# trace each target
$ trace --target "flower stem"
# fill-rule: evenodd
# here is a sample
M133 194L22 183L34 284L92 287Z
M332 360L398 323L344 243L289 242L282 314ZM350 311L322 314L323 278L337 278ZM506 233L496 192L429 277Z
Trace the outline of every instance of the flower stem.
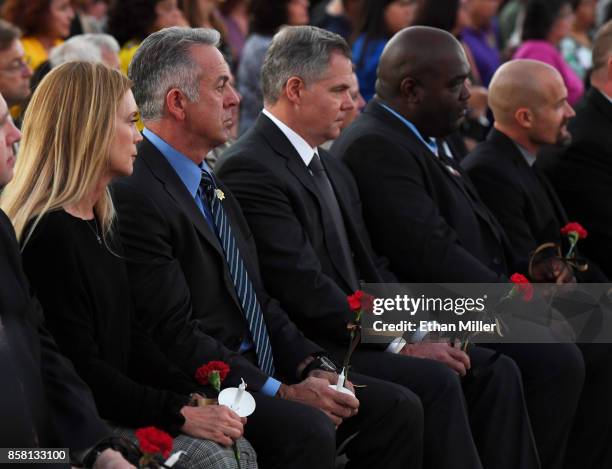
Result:
M232 446L238 469L241 469L240 460L240 454L237 446L237 442L235 440Z
M572 239L570 243L570 248L566 256L566 259L570 259L573 253L577 243Z

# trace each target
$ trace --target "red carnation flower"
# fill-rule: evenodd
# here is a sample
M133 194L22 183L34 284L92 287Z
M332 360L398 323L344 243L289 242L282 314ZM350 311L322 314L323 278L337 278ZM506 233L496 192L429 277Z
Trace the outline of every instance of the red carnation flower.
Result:
M152 456L160 453L164 459L168 458L172 449L173 443L173 439L170 435L163 431L151 426L152 427L147 427L136 430L135 434L138 440L140 449L145 455Z
M523 275L519 273L515 273L509 278L515 285L513 289L513 293L522 293L524 301L530 301L533 297L533 287L527 278Z
M362 307L362 299L365 293L361 290L357 290L355 293L347 297L350 309L356 312L360 310Z
M357 290L354 294L348 296L347 299L350 309L356 313L362 310L369 312L371 312L373 308L374 297L366 293L361 290Z
M195 378L198 383L202 385L210 384L212 386L218 391L220 391L220 385L229 373L230 369L229 365L228 365L222 361L211 361L197 368L195 375Z
M576 233L578 239L582 239L587 238L588 234L587 230L582 227L580 223L574 222L570 222L565 225L561 230L561 234L568 235L572 233Z

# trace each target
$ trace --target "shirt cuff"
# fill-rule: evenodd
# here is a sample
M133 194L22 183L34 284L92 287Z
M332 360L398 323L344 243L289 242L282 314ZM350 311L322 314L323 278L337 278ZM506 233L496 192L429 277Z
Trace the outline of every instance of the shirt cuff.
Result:
M428 331L426 330L418 330L412 335L411 339L411 343L418 343L422 341L428 333ZM429 325L433 324L437 324L437 322L435 321L429 321L428 323Z
M266 381L263 386L260 390L261 393L267 396L274 397L277 393L282 383L274 378L269 377Z
M406 340L402 337L396 337L388 346L385 351L388 353L392 353L396 354L400 352L402 348L407 344ZM422 341L428 333L427 330L417 330L410 338L411 343L418 343ZM428 324L431 325L435 325L438 323L435 321L429 321Z
M397 354L405 346L406 342L406 340L402 337L396 337L388 346L385 351L389 353Z

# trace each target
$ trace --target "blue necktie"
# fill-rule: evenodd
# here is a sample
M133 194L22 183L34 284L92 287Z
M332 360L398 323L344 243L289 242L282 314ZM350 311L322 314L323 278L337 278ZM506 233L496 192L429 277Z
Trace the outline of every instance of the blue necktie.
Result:
M231 226L224 211L221 200L222 192L217 189L211 174L203 170L200 186L212 214L217 235L224 250L227 264L251 334L260 369L270 376L274 374L273 356L269 337L264 320L262 310L250 280L233 234Z

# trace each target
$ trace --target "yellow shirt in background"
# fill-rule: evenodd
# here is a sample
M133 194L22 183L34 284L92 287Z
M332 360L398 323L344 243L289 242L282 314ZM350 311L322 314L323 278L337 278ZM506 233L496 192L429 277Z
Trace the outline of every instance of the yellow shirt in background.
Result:
M23 46L25 55L25 60L34 72L40 65L48 59L48 52L39 40L39 39L33 36L26 36L21 38L21 42ZM54 47L59 45L65 42L61 39L55 39Z
M120 67L121 71L127 76L128 72L128 68L134 56L140 45L140 41L137 42L133 41L128 41L121 49L119 53Z
M120 69L127 77L128 73L128 68L134 56L140 45L140 41L137 42L133 40L127 42L121 49L119 53ZM141 131L144 129L144 125L140 117L138 117L138 121L136 122L136 126L139 131Z

